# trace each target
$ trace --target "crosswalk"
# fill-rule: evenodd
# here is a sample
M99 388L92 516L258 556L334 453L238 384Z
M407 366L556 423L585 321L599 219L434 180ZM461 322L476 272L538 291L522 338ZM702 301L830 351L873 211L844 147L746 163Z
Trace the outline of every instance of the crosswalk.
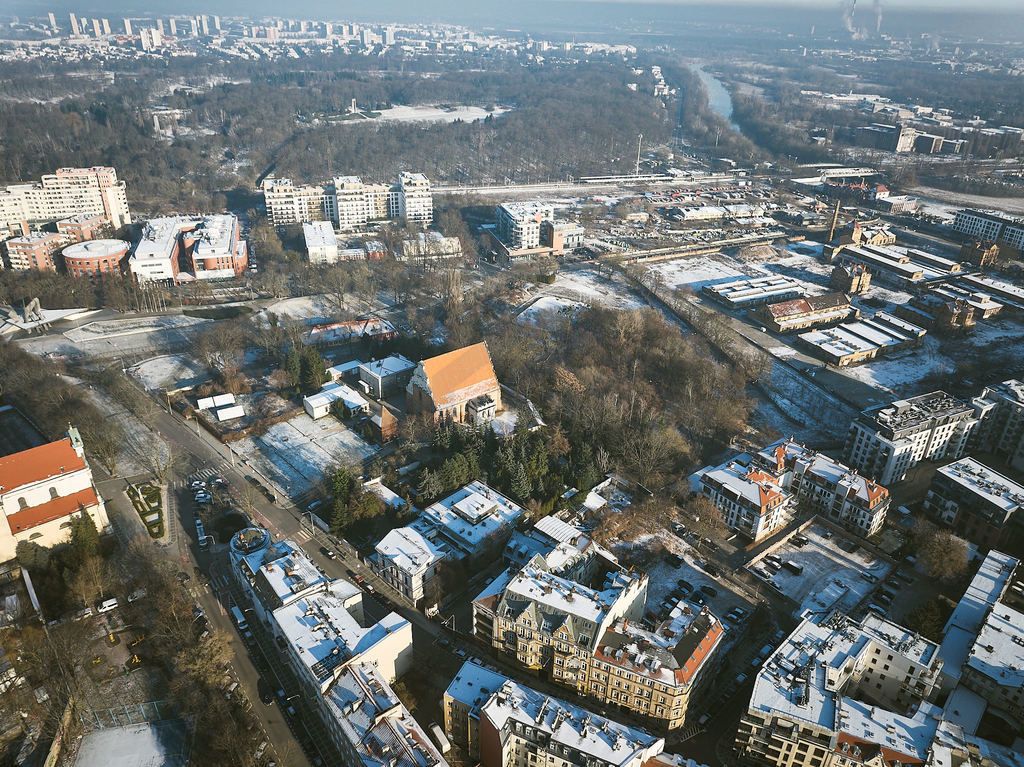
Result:
M178 488L189 488L192 482L197 481L206 481L214 477L223 475L225 470L229 465L227 461L223 461L213 466L209 466L191 473L187 477L176 479L173 484Z

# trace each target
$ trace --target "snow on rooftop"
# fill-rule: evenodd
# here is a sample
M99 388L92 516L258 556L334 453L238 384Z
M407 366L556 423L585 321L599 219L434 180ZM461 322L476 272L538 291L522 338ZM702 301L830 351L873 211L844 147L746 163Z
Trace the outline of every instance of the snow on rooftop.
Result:
M642 763L660 753L664 747L664 740L638 729L629 727L591 713L564 701L553 698L509 680L483 705L482 712L500 731L514 723L542 732L550 744L560 744L584 755L583 760L612 765Z
M290 541L280 541L278 551L286 550L284 555L270 561L266 561L259 569L259 574L276 597L284 604L288 604L297 596L321 587L329 582L328 578L320 573L313 562L303 550L298 548Z
M480 481L475 480L446 498L428 507L418 519L436 529L456 546L467 554L472 554L503 530L512 528L525 512L521 507Z
M1005 511L1009 511L1024 507L1024 487L972 458L964 458L941 468L937 471L951 481L970 491L991 504Z
M466 661L451 682L446 690L446 695L470 708L473 712L479 712L480 707L496 692L501 688L508 678L496 671L484 667L473 661Z
M1024 688L1024 613L998 602L989 614L967 659L967 666L988 678L1001 687L1017 690Z
M377 377L384 378L389 376L403 373L416 367L416 363L399 354L390 356L383 359L361 364L359 368Z
M425 533L413 526L407 526L390 530L376 545L375 550L378 557L389 560L400 570L410 574L424 572L434 564L442 560L449 555L450 549L442 543L434 541Z

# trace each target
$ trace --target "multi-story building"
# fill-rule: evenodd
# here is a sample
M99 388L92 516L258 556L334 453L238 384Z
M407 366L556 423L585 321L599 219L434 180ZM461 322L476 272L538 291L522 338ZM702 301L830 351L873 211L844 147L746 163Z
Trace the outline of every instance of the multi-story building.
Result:
M990 241L1002 246L1006 246L1019 251L1024 250L1024 219L1007 215L1001 212L972 209L965 209L957 212L952 226L953 230L976 240Z
M588 665L585 693L607 706L613 706L651 721L657 731L673 731L687 724L693 703L715 675L721 656L719 649L726 637L722 622L706 608L698 610L682 604L675 609L671 617L652 629L626 619L619 619L603 634Z
M309 263L320 265L337 263L339 256L338 239L331 221L315 221L302 224L304 237Z
M297 186L287 179L267 178L262 185L268 216L273 225L280 226L321 221L331 221L341 230L359 229L372 222L390 219L401 219L407 223L426 226L432 222L433 209L431 183L423 174L403 172L395 183L391 185L365 183L357 176L337 176L326 184Z
M7 254L7 260L10 269L18 271L36 270L41 271L56 271L55 255L60 248L72 242L70 236L53 233L33 233L28 235L8 239L4 244Z
M696 486L721 513L724 523L730 528L755 541L761 540L779 530L793 519L796 509L795 497L780 485L778 480L770 473L754 466L745 466L733 460L720 466L703 469L694 476Z
M281 226L333 219L333 203L328 202L329 194L327 187L320 185L311 185L295 186L290 180L269 177L261 184L269 220L275 226Z
M521 507L480 481L473 481L453 494L427 508L410 525L392 530L376 545L370 564L373 570L394 589L415 603L436 603L442 595L437 580L441 563L463 561L474 563L499 552L511 535L516 523L526 514Z
M376 621L369 619L363 608L363 591L343 580L331 580L322 575L304 552L289 541L272 543L267 530L247 527L232 538L229 552L234 576L262 629L271 633L302 687L302 699L316 712L346 765L380 766L383 752L393 763L418 767L445 767L445 761L389 686L412 665L412 625L393 612Z
M909 470L924 460L958 459L964 455L969 440L979 421L970 405L944 392L937 391L863 411L852 423L845 447L845 457L848 463L863 474L886 486L903 479Z
M104 215L88 214L75 214L57 222L57 232L71 237L74 242L80 242L95 239L100 236L103 230L110 225Z
M972 440L972 447L977 450L993 453L1003 459L1012 467L1018 470L1024 470L1024 382L1015 379L1011 379L985 388L981 395L971 400L977 416L981 421Z
M501 391L485 341L421 361L414 372L407 386L407 410L411 413L430 413L439 422L467 423L481 426L491 421L502 408Z
M883 749L887 757L877 764L924 764L932 738L927 733L936 707L927 705L937 691L942 665L936 644L873 614L858 622L838 614L822 618L806 618L758 670L747 712L742 716L737 736L737 749L743 763L779 767L828 767L832 765L875 764L869 760ZM915 715L906 717L902 714L913 704L921 704ZM859 762L847 763L846 758L857 758Z
M541 243L541 226L544 221L554 221L554 209L552 205L538 202L509 202L497 206L495 210L497 235L510 250L528 250L538 248Z
M398 209L397 216L406 223L427 226L433 221L433 208L431 184L425 175L421 173L402 172L397 183L398 199Z
M591 713L565 701L542 694L469 661L465 663L444 693L445 730L455 743L463 747L483 767L527 767L532 764L559 767L667 767L681 763L680 757L664 753L664 739Z
M244 273L248 260L247 244L240 236L239 220L233 215L224 214L201 217L184 216L157 218L147 221L139 241L134 247L129 262L131 273L139 282L158 281L178 281L183 259L194 279L222 279L235 277Z
M15 184L0 188L0 228L23 228L24 224L50 223L78 214L101 215L116 229L131 222L124 181L118 181L116 171L108 166L87 168L63 168L42 177L40 182Z
M130 246L129 242L113 239L101 239L75 243L65 248L61 255L67 273L74 277L89 277L104 274L120 274Z
M972 458L964 458L939 469L934 476L923 505L924 510L932 516L952 528L960 535L985 548L999 548L1005 551L1018 551L1024 548L1024 485L1019 484Z
M100 532L108 531L109 523L103 500L96 489L80 435L74 427L69 427L67 438L0 457L0 507L5 523L0 529L0 563L15 558L17 543L28 540L46 548L68 541L73 518L78 515L89 515Z
M807 448L791 440L780 440L761 451L756 458L760 467L775 476L780 485L809 506L811 510L836 522L863 537L874 535L882 529L891 500L887 488L862 476L852 469L822 453Z
M538 555L519 571L509 570L494 580L473 602L473 630L475 635L530 669L544 670L555 681L582 693L586 692L588 667L601 638L619 618L637 620L642 616L646 599L648 579L646 575L627 571L616 565L606 568L596 578L595 588L551 572L544 558Z

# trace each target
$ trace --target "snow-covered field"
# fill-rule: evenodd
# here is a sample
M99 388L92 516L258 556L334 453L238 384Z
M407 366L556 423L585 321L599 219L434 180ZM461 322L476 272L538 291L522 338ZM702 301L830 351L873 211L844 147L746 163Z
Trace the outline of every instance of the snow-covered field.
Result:
M630 310L643 308L646 304L617 276L610 280L602 275L588 270L576 270L572 271L560 271L552 285L545 287L545 294L556 295L586 304L599 304L613 309Z
M378 121L419 122L444 122L448 123L460 120L467 122L482 120L491 115L497 117L511 110L507 107L495 106L493 110L489 112L484 108L475 106L459 106L452 109L445 109L435 106L422 105L410 106L399 105L381 111L378 116L369 120L361 120L355 119L336 123L340 125L355 125Z
M315 421L304 413L288 421L274 425L259 437L246 439L233 443L236 452L246 457L263 475L268 477L290 495L298 495L311 489L321 480L326 472L336 465L361 465L364 460L377 452L378 448L366 442L358 435L339 422L331 415Z
M191 387L210 379L209 371L194 358L184 355L164 355L145 360L129 368L131 375L138 379L147 390L164 389L170 390Z
M651 271L661 275L666 285L675 288L688 288L694 291L698 291L705 286L726 282L754 275L739 271L734 261L724 254L716 256L703 256L664 262L650 267Z
M556 296L541 296L521 312L518 317L518 321L522 323L538 324L546 316L567 316L571 317L586 304L569 299Z
M115 338L150 332L169 330L183 330L207 323L208 320L180 315L164 315L147 317L107 320L87 323L65 332L65 337L76 342Z
M25 350L38 355L61 355L72 357L124 358L134 355L152 355L173 346L179 346L190 341L210 320L177 315L99 321L86 324L60 335L24 339L17 341Z
M267 313L274 313L280 319L290 319L312 324L334 321L340 314L353 312L364 313L379 311L387 307L380 301L369 301L364 297L346 294L346 307L344 311L339 307L326 295L318 295L304 296L279 300L259 312L258 316L265 317Z
M905 387L912 386L925 377L936 373L951 374L955 369L954 361L941 352L939 339L929 334L920 348L911 349L894 356L890 356L847 368L844 371L847 376L898 394Z

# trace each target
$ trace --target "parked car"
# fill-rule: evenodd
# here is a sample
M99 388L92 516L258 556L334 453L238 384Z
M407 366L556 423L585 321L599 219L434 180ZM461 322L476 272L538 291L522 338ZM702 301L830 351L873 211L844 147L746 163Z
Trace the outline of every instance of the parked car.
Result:
M207 482L200 480L196 480L190 483L190 487L193 491L207 489Z
M679 579L677 582L677 591L681 592L685 595L687 595L693 591L693 585L684 579Z
M320 546L320 553L327 558L331 560L336 559L336 555L334 551L331 550L324 546Z
M666 561L674 567L681 567L686 561L679 555L674 553L670 553L666 555Z
M704 567L705 572L706 572L713 577L717 577L721 575L721 572L717 566L711 563L707 563Z
M700 591L708 597L712 598L718 596L718 590L712 586L705 584L700 587Z

